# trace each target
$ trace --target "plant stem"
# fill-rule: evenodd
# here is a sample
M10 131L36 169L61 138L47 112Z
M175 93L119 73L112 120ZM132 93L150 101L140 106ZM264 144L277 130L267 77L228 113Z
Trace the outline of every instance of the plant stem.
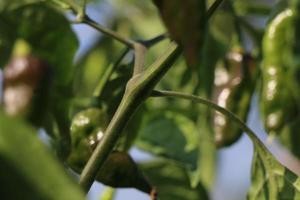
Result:
M167 38L167 34L162 34L148 40L142 40L138 41L135 45L135 63L134 70L133 74L136 75L142 72L143 71L145 56L147 49L150 48L161 41ZM120 63L126 55L130 50L131 49L127 47L122 53L118 59L114 64L109 65L107 69L105 70L104 74L95 89L93 96L98 97L100 96L108 80L111 76L115 68L120 65Z
M249 136L252 141L254 141L254 144L260 144L255 146L260 146L266 151L268 151L264 145L252 130L241 120L234 114L228 110L214 103L209 100L202 98L198 96L172 91L161 91L155 90L153 91L152 92L151 97L168 97L179 98L188 100L208 106L208 107L217 111L221 113L232 120L233 121Z
M157 60L143 72L133 77L127 84L126 90L121 102L117 110L108 126L106 130L103 138L97 146L88 162L83 170L80 178L79 183L85 191L89 190L98 172L110 153L114 147L123 130L127 123L130 118L141 104L145 101L157 83L170 68L175 61L179 57L181 50L174 42L170 46L164 55Z
M156 44L165 39L168 37L168 33L164 33L162 34L157 36L151 39L147 40L137 40L137 42L142 44L147 48L151 47Z
M207 19L211 18L211 17L222 3L224 0L215 0L215 1L210 7L208 10L206 15Z
M93 96L98 97L100 97L106 84L114 71L116 67L118 67L125 56L126 56L130 49L127 46L125 50L123 50L123 51L118 59L114 64L110 64L105 71L99 82L96 87L95 92L94 90Z
M120 42L131 48L134 48L134 45L136 42L132 40L126 38L113 31L112 30L105 27L96 22L86 15L81 18L83 19L78 19L78 23L82 23L86 24L103 33L104 34L108 35Z
M87 0L82 0L82 4L81 13L84 17L86 14L86 12Z
M133 76L134 76L142 72L143 72L144 68L145 61L145 57L147 50L147 48L143 45L139 43L135 43L137 44L134 44L134 51L135 55L134 66Z

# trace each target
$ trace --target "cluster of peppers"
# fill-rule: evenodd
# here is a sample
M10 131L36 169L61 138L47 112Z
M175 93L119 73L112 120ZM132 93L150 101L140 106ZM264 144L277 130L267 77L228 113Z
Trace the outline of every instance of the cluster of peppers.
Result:
M107 114L105 113L103 109L97 108L89 108L76 114L73 119L71 126L71 142L72 150L67 161L70 167L77 172L80 173L86 164L93 151L104 135L105 128L108 122ZM96 180L109 186L118 188L129 187L138 189L153 196L155 192L151 185L139 169L137 165L128 153L124 151L114 150L110 155L97 175Z
M300 156L300 149L298 148L300 144L300 135L298 126L300 122L300 96L299 92L300 82L300 39L297 37L300 33L300 23L299 2L296 0L291 2L290 6L276 15L273 19L271 19L263 37L262 50L263 59L261 65L260 74L257 72L253 58L249 55L245 54L240 51L233 51L226 56L224 66L216 68L215 87L213 97L215 102L236 114L241 120L246 121L251 97L254 91L256 82L256 76L260 75L260 85L259 98L261 114L265 129L271 138L278 136L282 143L292 151L296 156ZM214 113L214 118L215 139L217 146L222 147L228 146L237 141L243 131L226 117L218 113Z
M39 57L28 52L21 55L14 55L5 67L3 71L3 93L1 103L6 114L13 117L20 117L25 119L38 128L46 126L47 112L49 100L49 96L53 83L52 78L53 74L50 66ZM108 124L109 115L107 110L97 102L97 107L94 102L91 105L75 114L70 125L70 149L67 156L65 157L65 161L71 169L78 173L82 171L97 145L103 138L105 129ZM152 199L157 199L157 192L140 170L138 166L127 152L135 134L125 134L129 137L122 137L116 149L111 153L96 177L96 180L106 185L116 188L135 188L149 194ZM133 124L129 123L129 128L136 128L137 124ZM50 132L50 136L53 136Z
M300 41L297 37L300 33L300 15L296 5L281 12L270 22L263 39L263 60L261 72L262 84L260 95L260 104L265 130L271 135L279 135L283 143L290 147L296 155L300 155L300 148L296 148L299 140L299 128L297 127L300 122L300 95L298 91L300 80ZM44 108L51 82L51 68L43 60L31 55L14 57L4 69L4 88L2 104L7 114L14 116L23 116L37 126L41 126L42 115L38 112L44 112ZM222 65L217 66L214 85L213 98L214 102L234 113L242 120L246 121L251 102L251 98L254 92L257 72L256 65L253 57L239 49L234 49L226 55ZM71 129L71 150L66 162L74 171L81 173L96 146L102 140L108 121L108 116L104 110L96 107L91 107L77 113L72 120ZM155 191L139 169L137 165L126 151L114 150L110 155L96 178L100 182L113 187L133 187L150 194ZM240 138L242 131L232 120L214 111L213 116L213 124L215 132L215 142L218 147L225 147L231 145Z
M300 42L299 38L300 30L300 15L297 1L292 2L291 6L281 12L270 22L263 39L263 52L262 75L262 87L260 101L263 120L266 131L273 137L278 136L284 144L290 148L295 155L300 156L299 142L299 136L300 132L298 127L300 120L300 96L299 91L300 85Z

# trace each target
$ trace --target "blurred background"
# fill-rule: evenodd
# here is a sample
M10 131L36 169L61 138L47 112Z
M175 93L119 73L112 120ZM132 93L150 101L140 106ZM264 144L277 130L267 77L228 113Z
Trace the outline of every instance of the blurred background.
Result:
M148 2L130 0L126 1L122 0L98 0L89 4L87 8L87 12L91 18L105 26L113 28L123 35L129 35L135 39L148 39L166 31L160 20L159 15L153 5ZM251 161L252 161L253 149L252 143L244 133L238 142L229 147L217 151L217 166L213 190L211 193L212 200L241 200L245 199L250 183ZM275 140L272 144L267 142L267 136L263 129L258 108L258 100L256 94L252 99L250 112L248 118L247 124L262 140L276 157L280 161L295 173L300 174L300 164L296 159ZM100 54L103 54L101 48L108 48L105 45L106 38L97 31L85 25L79 25L75 24L73 28L77 35L80 42L80 47L78 51L74 62L80 62L86 55L90 49L98 45ZM149 196L142 193L134 189L118 189L116 196L116 200L148 200ZM112 48L106 49L105 56L100 57L98 53L93 59L93 63L105 66L116 53L114 49L120 48L120 44L111 43L110 45L117 48ZM98 200L105 187L99 183L94 183L92 188L88 195L89 200ZM130 153L137 162L151 160L152 156L142 151L137 148L133 148ZM258 17L249 16L245 19L257 27L262 29L266 26L267 20L264 16ZM147 57L147 62L149 63L162 52L159 44ZM248 51L252 51L253 45L250 38L246 34L245 45ZM89 74L83 74L87 77L92 81L96 80L97 73L93 73ZM274 4L274 1L258 1L261 3L270 4ZM0 88L2 88L2 77L0 71ZM71 14L67 16L72 19L74 18ZM2 90L0 90L0 98L2 94Z
M211 196L213 200L241 200L245 199L250 183L251 164L253 151L252 143L244 133L238 142L227 148L222 149L217 151L217 168L214 186ZM88 5L88 13L97 21L106 26L111 27L116 26L122 34L131 32L129 26L133 26L134 31L137 37L146 38L150 38L155 36L159 33L163 32L164 28L157 18L157 14L155 8L143 1L132 1L132 4L128 4L124 1L115 0L111 1L106 0ZM300 164L293 156L277 142L275 141L270 144L267 143L267 136L263 128L260 118L258 107L257 96L253 96L251 107L247 123L252 130L265 142L267 146L276 157L290 169L299 174L300 172ZM80 41L80 48L77 55L77 60L97 41L103 37L98 32L84 25L74 25L73 27ZM119 189L116 198L118 200L132 199L137 200L146 200L150 198L139 191L132 189ZM144 161L152 158L150 155L136 148L132 148L131 154L136 161ZM249 16L247 21L262 29L266 26L267 20L264 16L258 17ZM94 183L93 187L89 194L89 199L94 200L98 199L104 187L98 183ZM121 25L114 24L115 20L121 18L128 22ZM249 42L246 45L249 51L252 50L253 46L248 37ZM269 5L276 3L270 0L268 1L257 1Z

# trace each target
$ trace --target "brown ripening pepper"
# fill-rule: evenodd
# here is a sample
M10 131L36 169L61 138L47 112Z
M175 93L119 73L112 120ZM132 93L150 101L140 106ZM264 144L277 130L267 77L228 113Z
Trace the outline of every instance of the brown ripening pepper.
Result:
M42 60L34 56L30 55L24 56L17 56L12 58L3 71L4 86L3 91L3 104L4 110L8 115L13 116L20 116L24 117L37 126L40 126L43 120L43 117L47 109L48 102L49 98L49 90L51 83L51 70L48 64Z
M216 71L215 81L215 85L213 95L214 102L223 107L227 109L237 115L241 120L246 121L250 105L252 95L254 88L253 74L255 69L254 61L251 55L237 51L231 51L226 57L223 65L217 66ZM239 126L227 117L218 112L214 112L213 117L213 121L215 133L215 140L217 147L225 147L230 145L237 141L241 137L242 131Z

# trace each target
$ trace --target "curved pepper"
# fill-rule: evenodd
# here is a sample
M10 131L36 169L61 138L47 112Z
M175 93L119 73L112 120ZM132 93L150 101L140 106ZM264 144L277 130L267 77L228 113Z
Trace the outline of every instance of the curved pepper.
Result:
M252 57L239 51L233 51L226 56L225 63L225 67L220 66L216 69L216 73L214 93L214 101L219 105L229 110L237 115L241 119L244 121L246 120L248 113L251 99L254 88L253 74L254 72L254 62ZM231 145L239 139L242 133L242 131L239 126L238 126L227 117L219 113L215 112L213 119L214 119L215 140L217 147L223 147Z

